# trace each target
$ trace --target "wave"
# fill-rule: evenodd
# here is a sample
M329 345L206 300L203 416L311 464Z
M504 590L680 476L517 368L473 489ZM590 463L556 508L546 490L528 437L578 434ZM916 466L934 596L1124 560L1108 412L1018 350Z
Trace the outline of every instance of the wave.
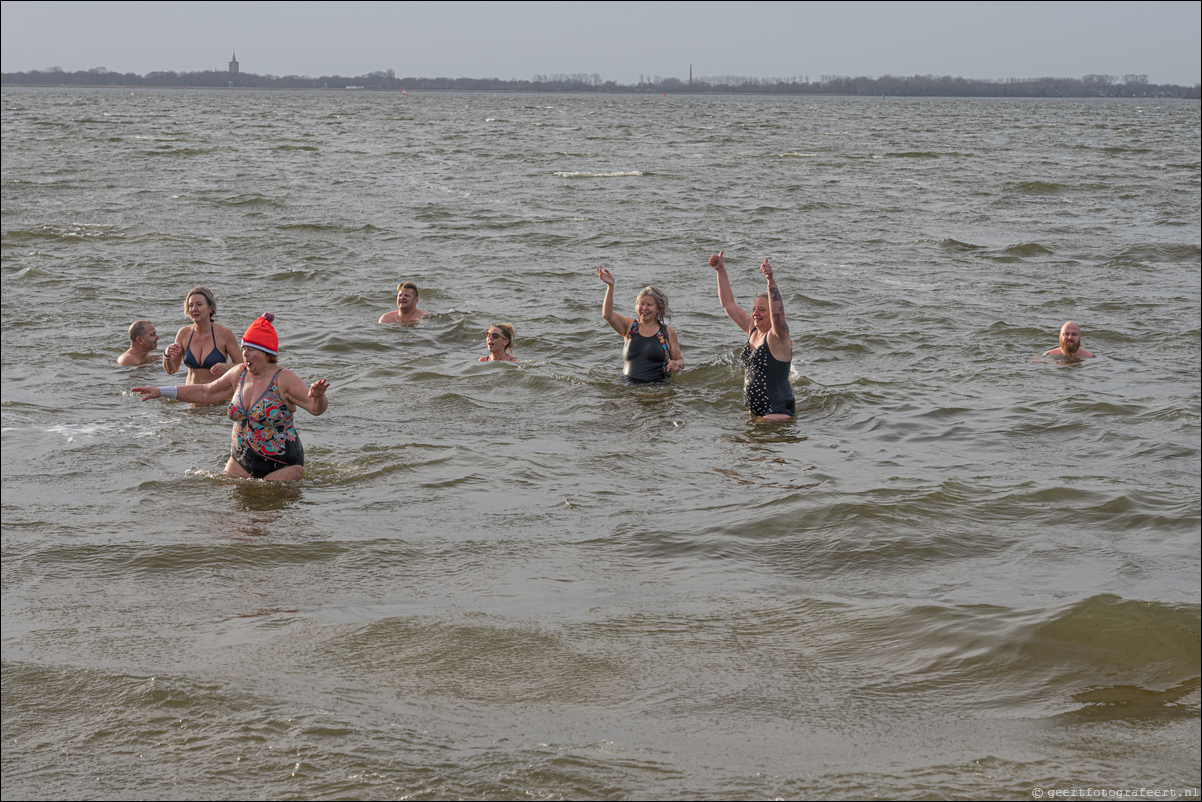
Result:
M972 706L995 709L1008 715L1020 714L1053 715L1103 712L1112 717L1173 713L1195 718L1199 709L1197 692L1200 670L1199 607L1130 600L1105 593L1059 607L1025 610L986 606L889 606L856 613L840 650L859 661L886 661L899 672L898 681L882 692L892 695L928 692L934 683L974 689L978 699Z
M171 148L169 149L146 151L144 155L153 156L181 156L185 157L207 155L210 151L204 149L188 148Z
M272 206L279 205L278 201L266 197L255 193L244 193L221 199L216 202L233 206L244 206L265 205Z
M1033 181L1010 183L1004 185L1005 189L1018 192L1024 194L1043 195L1058 194L1064 192L1069 191L1071 187L1055 182L1046 182L1037 180Z
M984 246L976 245L959 241L952 238L944 238L937 241L937 244L941 247L954 250L969 251L983 250Z
M4 231L1 240L5 242L12 241L16 242L26 239L59 239L68 241L84 239L101 239L112 238L123 239L125 235L124 231L115 225L103 224L77 224L51 225L47 224L36 228L26 229L12 229Z
M1192 243L1151 243L1127 246L1113 256L1101 262L1098 266L1111 267L1143 266L1161 263L1190 265L1197 267L1202 261L1202 247Z
M557 171L553 174L558 177L569 178L599 178L628 177L643 176L648 174L644 171L607 172L603 173L580 171L575 172L563 171Z

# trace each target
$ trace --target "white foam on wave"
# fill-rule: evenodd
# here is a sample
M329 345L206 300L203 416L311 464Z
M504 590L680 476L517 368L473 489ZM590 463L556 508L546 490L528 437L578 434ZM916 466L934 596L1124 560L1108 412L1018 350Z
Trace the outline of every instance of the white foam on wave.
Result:
M48 427L44 431L57 433L65 436L68 442L74 442L76 436L90 436L98 434L103 431L112 428L112 424L78 424L70 425L64 424L64 425Z
M558 177L573 178L600 178L619 177L640 176L645 175L643 171L610 172L606 173L599 173L580 171L575 172L567 171L557 171L553 174Z

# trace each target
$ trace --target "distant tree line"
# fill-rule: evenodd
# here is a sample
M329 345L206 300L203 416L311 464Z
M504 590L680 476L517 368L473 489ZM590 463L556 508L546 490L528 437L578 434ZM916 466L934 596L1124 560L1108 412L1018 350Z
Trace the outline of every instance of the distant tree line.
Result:
M1200 86L1150 84L1146 75L1134 74L1119 76L1091 74L1078 78L1051 78L984 80L932 75L865 77L824 75L814 82L807 76L761 78L726 75L687 80L642 74L636 84L620 84L594 73L535 75L531 80L484 78L397 78L393 69L350 77L336 75L319 77L259 75L216 70L196 72L154 71L143 76L112 71L100 67L72 72L54 66L45 70L3 73L0 79L4 85L162 87L227 87L280 89L361 89L382 91L417 90L460 90L534 92L803 94L932 97L1157 97L1200 98Z

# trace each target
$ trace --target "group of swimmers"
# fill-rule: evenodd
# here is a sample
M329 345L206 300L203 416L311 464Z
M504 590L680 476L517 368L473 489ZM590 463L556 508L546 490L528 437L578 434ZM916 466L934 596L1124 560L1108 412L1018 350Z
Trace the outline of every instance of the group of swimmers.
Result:
M174 375L183 365L189 369L186 385L132 388L144 401L161 397L206 405L229 400L228 413L232 420L231 455L223 472L234 477L288 481L303 478L304 451L292 422L297 406L316 416L326 411L328 380L321 379L308 386L292 371L278 367L278 338L271 313L256 319L239 339L230 328L216 323L217 301L207 286L194 287L185 298L185 314L193 322L182 328L160 357L164 371ZM750 413L766 421L788 420L796 414L796 405L789 379L793 346L773 269L766 258L759 267L768 287L756 297L750 313L736 302L721 251L708 259L716 274L720 304L730 319L748 336L740 357L745 369L744 399ZM613 311L614 277L610 271L597 266L597 276L606 286L601 316L623 339L623 378L629 384L662 383L685 365L676 332L667 322L671 315L667 296L657 287L647 286L636 295L634 319ZM135 366L154 361L159 335L150 321L138 320L129 328L130 348L118 358L118 365ZM418 308L419 290L408 280L397 287L397 308L382 315L379 323L415 324L430 314ZM490 324L484 341L489 353L478 361L516 361L512 351L514 332L510 323ZM1081 348L1080 327L1070 320L1060 328L1060 346L1045 355L1075 360L1094 356Z

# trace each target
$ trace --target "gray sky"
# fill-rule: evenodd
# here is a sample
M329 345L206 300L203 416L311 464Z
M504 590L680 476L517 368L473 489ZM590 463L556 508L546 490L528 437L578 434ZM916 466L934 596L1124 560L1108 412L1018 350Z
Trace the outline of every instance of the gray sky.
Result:
M57 66L69 71L101 66L121 72L224 70L235 49L244 73L354 76L392 67L398 76L530 78L535 74L598 73L604 79L633 84L642 75L687 78L690 63L695 76L739 75L760 77L937 74L986 79L1142 73L1153 83L1197 84L1202 72L1202 2L1029 2L1001 3L866 2L786 3L490 3L470 2L372 3L223 3L3 2L0 57L2 71L22 71Z

